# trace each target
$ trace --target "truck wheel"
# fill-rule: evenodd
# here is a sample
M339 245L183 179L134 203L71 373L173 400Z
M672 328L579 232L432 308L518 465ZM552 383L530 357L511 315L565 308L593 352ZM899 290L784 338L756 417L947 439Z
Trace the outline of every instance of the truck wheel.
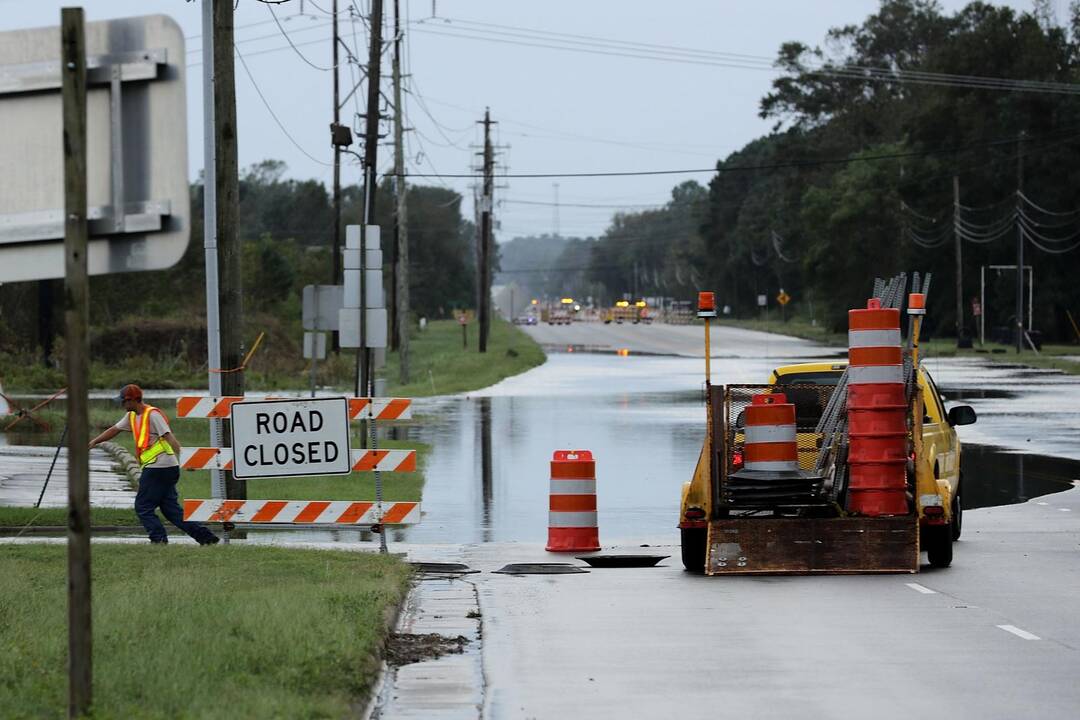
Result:
M955 541L960 538L962 530L962 516L963 512L961 495L960 494L961 486L957 485L957 491L954 495L952 505L952 518L950 526L952 540Z
M681 538L682 560L685 570L699 574L704 572L707 539L707 528L684 528L680 530Z
M946 568L950 566L953 556L952 526L944 525L942 526L932 526L924 529L924 540L930 566L937 568Z

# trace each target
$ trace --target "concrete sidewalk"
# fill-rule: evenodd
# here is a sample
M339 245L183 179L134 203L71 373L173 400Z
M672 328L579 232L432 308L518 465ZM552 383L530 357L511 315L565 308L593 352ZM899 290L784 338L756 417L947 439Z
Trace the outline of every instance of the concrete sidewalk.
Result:
M0 506L31 507L36 503L47 476L56 451L56 447L24 446L0 446ZM135 494L125 475L115 468L115 463L103 450L90 450L90 505L98 507L133 507ZM67 475L68 469L66 448L61 448L40 507L65 507L67 503Z

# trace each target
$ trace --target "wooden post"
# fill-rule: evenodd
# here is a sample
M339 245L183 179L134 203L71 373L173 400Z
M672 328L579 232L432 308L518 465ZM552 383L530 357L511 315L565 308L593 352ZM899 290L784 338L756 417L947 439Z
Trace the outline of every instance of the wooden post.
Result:
M221 369L230 370L240 367L244 356L241 263L241 247L238 224L239 207L234 57L234 17L233 2L214 2L214 32L215 112L217 227L219 271L220 282L219 291L221 350ZM244 396L244 375L242 371L222 373L221 392L227 396ZM232 499L246 499L246 480L235 478L230 470L225 473L226 497ZM231 421L222 422L223 429L222 446L231 446Z
M87 397L88 301L87 247L88 243L86 157L86 57L83 8L63 8L61 14L63 138L65 225L65 274L64 301L68 411L68 646L68 718L84 717L90 709L92 697L92 653L90 551L88 417Z
M409 334L410 325L409 318L410 301L409 294L409 254L407 208L407 189L404 158L404 118L401 88L401 70L400 66L401 46L400 14L399 1L394 0L395 31L393 65L395 116L395 182L397 205L395 229L396 252L395 257L394 327L396 334L395 344L398 351L399 365L399 383L408 384L410 377Z

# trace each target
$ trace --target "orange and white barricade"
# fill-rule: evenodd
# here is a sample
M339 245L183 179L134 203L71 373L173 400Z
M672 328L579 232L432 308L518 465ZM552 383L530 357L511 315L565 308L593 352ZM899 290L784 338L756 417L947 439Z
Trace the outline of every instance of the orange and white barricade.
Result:
M289 398L272 396L251 397L233 396L182 396L177 399L177 418L194 418L229 419L231 406L236 403L263 400L284 400ZM411 418L411 398L364 398L348 398L349 417L353 420L403 420Z
M550 465L549 528L546 550L552 552L571 552L596 551L600 549L598 533L595 462L589 450L559 450L554 452Z
M353 450L351 471L356 472L378 471L383 472L415 472L417 468L416 461L416 451L404 449L392 450ZM192 448L186 447L181 449L179 460L180 468L186 470L222 470L229 471L233 469L233 448L196 447Z
M414 524L420 521L420 504L416 502L385 502L380 516L376 502L253 500L191 499L183 501L184 521L207 522L341 525L391 525Z

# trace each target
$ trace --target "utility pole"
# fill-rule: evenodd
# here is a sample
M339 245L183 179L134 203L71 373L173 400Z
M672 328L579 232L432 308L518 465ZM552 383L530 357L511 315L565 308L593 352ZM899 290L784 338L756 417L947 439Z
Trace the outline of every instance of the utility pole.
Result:
M83 8L62 8L61 13L62 88L65 230L65 285L64 298L68 415L68 683L68 718L82 717L89 711L92 699L92 660L89 491L88 410L88 282L87 255L88 233L87 204L87 138L86 55Z
M959 177L954 175L953 180L954 210L954 231L956 278L956 334L958 348L961 344L964 333L962 265L962 240L959 232L960 200L960 192Z
M239 209L237 139L234 60L234 4L228 0L214 1L213 38L215 173L217 215L216 219L218 258L221 282L218 292L220 311L221 359L221 390L224 396L244 396L243 355L243 316L241 262L241 248L238 223ZM230 499L246 499L246 480L235 478L230 470L225 473L226 497ZM231 446L230 421L223 421L222 447Z
M1016 319L1015 346L1016 352L1020 353L1023 348L1023 295L1024 243L1022 223L1019 214L1022 208L1022 200L1021 196L1023 189L1024 170L1023 161L1023 145L1024 135L1021 131L1018 148L1017 183L1017 194L1016 203L1018 216L1016 220L1017 228L1017 238L1016 249L1017 255L1016 268L1016 305L1015 309Z
M341 187L340 164L341 151L332 132L332 139L334 151L333 194L332 201L333 205L332 252L332 276L330 284L335 285L341 283L341 237L340 233L341 221ZM338 70L339 56L338 0L333 0L332 7L332 27L333 117L333 126L335 130L340 123L339 92L339 74Z
M379 109L380 89L380 66L382 43L383 0L372 0L370 23L371 32L368 71L368 89L365 135L363 216L360 224L361 258L360 283L361 321L358 354L358 366L357 397L362 387L364 396L372 395L371 355L367 347L367 311L366 280L367 226L374 221L376 186L376 169L380 113Z
M493 150L490 137L491 122L489 109L485 109L484 121L483 176L483 189L481 197L481 228L479 282L480 286L478 314L479 318L479 337L478 348L480 353L486 353L488 336L490 331L491 259L491 242L493 195Z
M399 0L394 0L394 27L395 31L393 65L394 102L395 110L395 193L397 201L397 209L395 215L395 238L397 251L395 257L395 326L399 365L399 383L409 383L409 257L407 207L407 186L405 175L403 134L404 112L401 89L401 37Z

